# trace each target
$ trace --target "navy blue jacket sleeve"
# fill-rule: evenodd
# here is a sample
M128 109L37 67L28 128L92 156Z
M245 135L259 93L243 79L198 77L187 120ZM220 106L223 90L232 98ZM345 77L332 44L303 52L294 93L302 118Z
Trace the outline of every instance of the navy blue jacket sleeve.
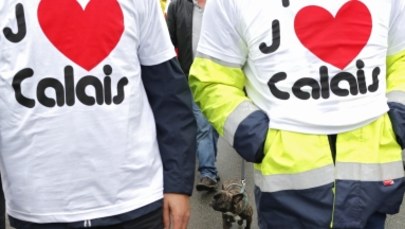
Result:
M403 150L405 147L405 105L404 105L400 103L393 102L389 102L388 104L390 109L388 113L395 133L397 140Z
M249 162L259 163L263 161L264 155L264 145L267 135L268 128L270 120L266 114L263 111L259 110L252 113L243 120L239 125L234 136L234 147L236 151L240 154L242 158Z
M164 193L179 193L191 195L193 189L195 165L196 135L196 124L192 109L192 96L185 76L180 67L176 57L166 62L152 66L142 66L142 78L150 104L151 105L156 123L158 141L164 168Z

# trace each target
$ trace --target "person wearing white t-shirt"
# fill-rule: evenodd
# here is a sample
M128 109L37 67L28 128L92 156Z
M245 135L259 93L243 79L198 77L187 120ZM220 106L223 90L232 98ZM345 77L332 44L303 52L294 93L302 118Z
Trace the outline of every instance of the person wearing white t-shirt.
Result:
M192 98L186 79L176 58L159 2L148 0L129 1L121 0L60 0L1 0L0 5L0 124L0 170L6 203L6 208L12 227L19 229L57 229L89 227L111 229L129 228L146 229L159 229L163 228L186 229L190 214L189 199L193 189L195 163L196 125L191 106Z
M398 213L404 194L405 186L402 150L405 144L405 0L366 1L362 0L327 0L323 1L305 0L254 1L244 0L216 0L207 2L196 57L190 70L189 81L196 102L220 134L244 159L255 163L255 195L260 229L277 228L357 228L378 229L383 228L387 214Z

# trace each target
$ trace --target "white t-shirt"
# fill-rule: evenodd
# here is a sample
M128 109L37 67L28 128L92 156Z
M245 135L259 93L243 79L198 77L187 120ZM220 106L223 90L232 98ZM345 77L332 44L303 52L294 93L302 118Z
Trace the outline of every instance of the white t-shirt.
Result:
M255 104L267 113L270 119L270 128L317 134L327 134L338 133L354 129L372 121L388 110L386 95L386 56L405 49L405 0L362 1L352 0L324 0L276 1L258 0L253 3L249 0L217 0L207 2L205 10L202 31L198 48L199 52L233 66L242 66L247 78L246 91ZM284 6L283 2L290 2Z
M73 222L125 213L163 198L163 177L162 164L157 142L153 116L140 75L140 65L156 65L175 57L158 0L139 0L135 1L119 0L85 1L23 0L1 0L0 5L0 29L5 32L0 34L0 161L8 214L22 220L41 223L52 222Z

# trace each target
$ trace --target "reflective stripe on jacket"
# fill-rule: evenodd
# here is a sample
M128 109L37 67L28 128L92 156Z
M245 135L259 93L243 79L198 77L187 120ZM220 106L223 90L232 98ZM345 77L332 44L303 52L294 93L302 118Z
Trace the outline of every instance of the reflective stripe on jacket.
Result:
M236 150L245 159L261 163L255 165L255 196L261 228L352 228L363 228L371 214L377 211L389 214L397 213L405 191L403 162L401 148L396 140L402 136L397 136L393 129L405 129L400 125L405 120L397 120L391 123L390 117L386 114L365 126L351 131L338 134L336 144L336 158L333 157L327 135L312 135L272 129L268 130L269 117L253 104L243 91L246 80L241 66L237 66L200 54L195 60L190 71L189 83L197 103L216 129ZM387 86L393 100L403 106L404 100L392 95L402 94L402 88L390 82L402 83L400 72L405 73L401 64L405 57L402 53L388 59L388 69L396 66L399 70L387 77ZM264 155L259 152L264 147Z
M255 165L255 182L257 187L256 198L258 198L262 228L281 228L291 225L297 225L291 228L327 228L327 224L337 228L363 228L367 222L368 217L376 211L389 214L397 213L401 204L405 187L401 150L395 138L388 115L384 115L370 124L359 129L337 135L335 164L332 156L327 135L310 135L270 129L265 146L265 156L262 163Z

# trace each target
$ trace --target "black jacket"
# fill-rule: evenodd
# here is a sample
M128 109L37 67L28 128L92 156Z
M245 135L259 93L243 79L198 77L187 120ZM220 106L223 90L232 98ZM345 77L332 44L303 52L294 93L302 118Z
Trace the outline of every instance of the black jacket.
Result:
M192 26L193 10L194 4L192 0L174 0L170 2L167 13L167 22L170 35L173 45L177 48L178 52L178 58L182 69L184 73L188 76L190 67L193 61L192 44Z

